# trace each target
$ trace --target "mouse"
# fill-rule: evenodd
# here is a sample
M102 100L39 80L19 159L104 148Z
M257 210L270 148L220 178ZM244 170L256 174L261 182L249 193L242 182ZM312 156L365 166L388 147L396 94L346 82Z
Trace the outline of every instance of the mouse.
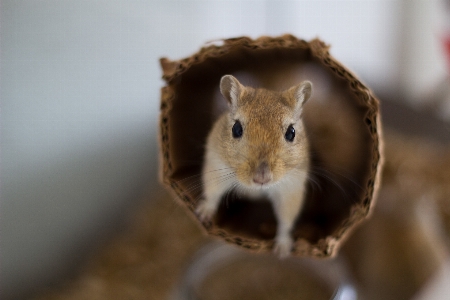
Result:
M290 256L293 246L292 230L304 204L310 162L309 145L302 117L303 107L311 96L312 90L312 82L306 80L283 91L275 91L262 88L255 88L243 85L233 75L224 75L220 80L220 91L228 104L228 111L224 112L214 123L207 137L202 174L203 196L195 210L200 222L210 222L217 211L223 196L232 191L250 199L266 198L270 200L277 223L273 252L281 258Z

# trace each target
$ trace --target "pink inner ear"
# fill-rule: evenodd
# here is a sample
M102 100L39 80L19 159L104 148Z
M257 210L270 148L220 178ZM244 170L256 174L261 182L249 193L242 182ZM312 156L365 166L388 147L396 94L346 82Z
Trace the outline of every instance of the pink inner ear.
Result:
M234 104L237 103L240 91L238 86L235 85L237 84L236 82L232 82L231 84L230 93L229 91L230 97L231 99Z
M223 95L228 101L231 108L235 108L237 104L241 90L241 85L237 79L231 75L226 75L221 78L220 84L220 88L221 92Z
M303 81L299 86L297 91L297 95L298 99L302 106L310 97L312 92L312 86L311 82L307 81Z

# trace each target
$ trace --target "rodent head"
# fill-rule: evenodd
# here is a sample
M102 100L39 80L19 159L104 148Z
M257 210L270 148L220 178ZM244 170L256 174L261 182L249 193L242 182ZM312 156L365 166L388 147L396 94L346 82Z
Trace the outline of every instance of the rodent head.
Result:
M230 75L224 75L220 83L220 91L228 102L230 111L220 131L222 155L229 165L235 170L238 181L245 186L258 188L268 187L281 181L296 172L305 172L308 166L308 144L301 116L303 106L311 96L312 84L307 80L283 92L278 92L261 89L254 89L243 85L234 77Z

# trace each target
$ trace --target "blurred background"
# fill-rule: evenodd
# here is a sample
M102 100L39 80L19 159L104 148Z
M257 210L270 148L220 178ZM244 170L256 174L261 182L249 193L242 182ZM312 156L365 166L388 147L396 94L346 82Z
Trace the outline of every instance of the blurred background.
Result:
M450 120L450 100L448 82L448 65L444 46L450 35L450 16L448 4L443 0L238 1L155 0L145 1L48 1L3 0L0 4L1 193L0 214L1 271L0 280L2 299L18 299L71 273L90 251L98 247L125 226L126 215L143 201L141 195L147 192L158 194L161 188L157 180L157 129L160 89L163 85L158 59L163 56L173 59L185 58L195 52L207 41L244 35L252 37L290 33L307 40L318 37L331 45L331 54L352 70L386 103L386 107L401 105L413 111L425 111L434 118L448 124Z

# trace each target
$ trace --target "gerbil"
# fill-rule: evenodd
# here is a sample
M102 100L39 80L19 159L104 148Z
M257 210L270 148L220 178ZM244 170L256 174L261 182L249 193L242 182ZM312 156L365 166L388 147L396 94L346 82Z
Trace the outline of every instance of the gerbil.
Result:
M222 196L233 189L239 194L252 198L256 198L264 196L270 199L278 223L274 251L280 257L285 257L290 254L293 244L291 233L295 221L301 210L305 194L305 184L308 175L309 161L308 143L302 119L302 107L311 96L312 84L307 80L283 92L278 92L244 86L234 76L226 75L221 78L220 85L221 94L228 100L229 110L217 120L207 138L206 151L202 175L205 199L198 205L196 212L202 222L210 220L217 211Z

